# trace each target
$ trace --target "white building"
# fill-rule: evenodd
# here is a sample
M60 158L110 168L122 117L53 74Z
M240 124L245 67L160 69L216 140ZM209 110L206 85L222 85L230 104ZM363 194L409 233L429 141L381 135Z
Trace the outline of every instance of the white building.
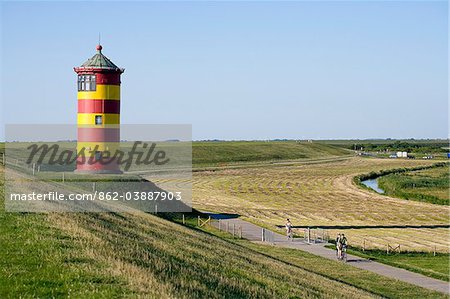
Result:
M408 153L406 152L400 152L400 151L396 153L397 157L400 158L406 158L408 157Z

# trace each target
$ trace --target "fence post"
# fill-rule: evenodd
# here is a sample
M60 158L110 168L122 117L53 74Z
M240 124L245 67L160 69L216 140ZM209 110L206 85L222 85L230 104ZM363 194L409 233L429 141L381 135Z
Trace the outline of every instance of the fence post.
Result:
M365 247L366 249L365 243L366 245L365 240L364 238L363 241L363 252L365 252Z
M387 250L386 251L388 255L389 253L389 244L387 244Z
M158 212L157 205L155 203L155 212L157 215Z
M96 190L96 182L93 182L93 192L97 191Z
M65 172L63 172L62 175L62 181L64 184L65 180Z
M33 163L32 166L32 174L34 177L35 173L35 169L36 163Z
M436 256L436 244L434 247L433 256Z
M185 216L186 215L182 214L182 220L183 226L185 223Z
M265 230L263 227L262 230L261 241L264 242L265 240L264 236Z
M199 215L197 221L198 219L197 223L197 226L200 226L200 217Z
M221 231L221 219L219 219L218 222L219 231Z
M307 243L310 243L310 229L308 226L307 231Z

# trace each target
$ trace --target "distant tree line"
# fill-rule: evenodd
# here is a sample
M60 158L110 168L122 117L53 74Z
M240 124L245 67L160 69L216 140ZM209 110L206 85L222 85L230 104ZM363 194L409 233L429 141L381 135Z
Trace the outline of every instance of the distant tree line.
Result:
M418 143L402 141L394 141L396 142L385 144L387 143L361 143L347 144L346 147L350 149L356 150L373 151L377 151L381 152L386 151L393 151L391 152L402 151L420 153L426 153L447 152L448 150L449 144L445 142L440 143L438 142L432 142L428 143L424 142Z

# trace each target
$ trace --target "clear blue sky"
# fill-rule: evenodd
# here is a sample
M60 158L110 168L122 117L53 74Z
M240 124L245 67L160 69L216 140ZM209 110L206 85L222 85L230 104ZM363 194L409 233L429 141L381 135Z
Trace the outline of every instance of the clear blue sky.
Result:
M446 138L448 134L448 10L446 2L359 2L269 2L27 2L3 2L1 19L2 31L2 123L75 123L77 106L76 89L76 76L72 68L79 65L94 54L100 31L104 54L126 70L122 77L122 123L152 124L157 123L184 123L193 124L193 139L261 139L284 138L304 139L353 138Z

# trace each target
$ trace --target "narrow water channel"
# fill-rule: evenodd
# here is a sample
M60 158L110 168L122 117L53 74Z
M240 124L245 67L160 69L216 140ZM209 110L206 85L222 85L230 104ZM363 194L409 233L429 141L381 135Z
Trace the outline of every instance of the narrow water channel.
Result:
M378 186L378 179L369 179L367 180L361 181L361 183L370 188L381 194L382 194L386 192Z

